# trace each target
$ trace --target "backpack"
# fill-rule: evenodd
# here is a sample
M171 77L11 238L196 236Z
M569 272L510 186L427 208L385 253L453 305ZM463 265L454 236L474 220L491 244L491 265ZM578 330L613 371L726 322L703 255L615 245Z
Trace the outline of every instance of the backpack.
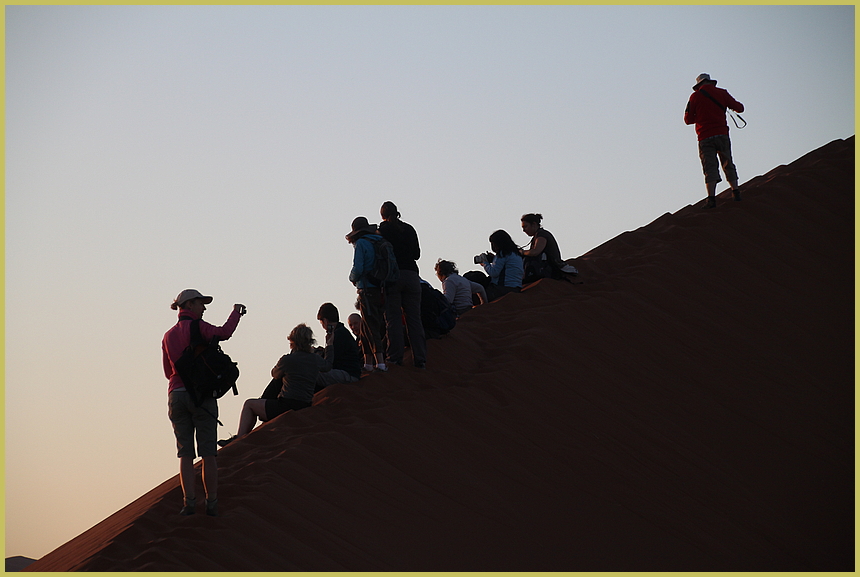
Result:
M236 385L239 374L238 366L220 347L217 337L208 342L201 335L199 325L201 319L194 319L191 323L191 341L174 365L195 405L199 407L206 398L221 398L231 388L235 396L239 394ZM190 317L180 317L181 321Z
M456 321L456 312L453 305L447 299L442 292L425 282L422 282L421 309L421 318L426 338L440 338L454 328Z
M395 257L393 245L388 241L381 237L377 239L364 238L372 244L374 252L374 260L373 269L367 273L367 278L370 282L379 287L386 287L394 285L399 277L399 268Z

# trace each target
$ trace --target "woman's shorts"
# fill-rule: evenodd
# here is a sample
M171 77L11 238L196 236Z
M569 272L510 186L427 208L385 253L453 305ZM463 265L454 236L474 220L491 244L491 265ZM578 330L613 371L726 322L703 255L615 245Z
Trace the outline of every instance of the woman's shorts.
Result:
M203 401L201 407L195 407L187 391L174 391L169 393L168 404L168 415L173 427L177 448L177 457L196 457L194 442L196 433L197 451L201 457L217 455L217 425L218 407L216 399L210 398Z
M266 410L267 421L272 419L285 412L292 410L299 410L311 406L311 403L301 401L294 399L287 399L280 397L276 399L266 399L265 411Z

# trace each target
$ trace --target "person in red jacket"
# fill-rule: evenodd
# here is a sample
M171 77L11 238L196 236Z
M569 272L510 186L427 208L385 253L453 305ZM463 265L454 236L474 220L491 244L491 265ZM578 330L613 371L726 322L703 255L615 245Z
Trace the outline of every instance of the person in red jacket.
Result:
M719 171L720 164L731 187L734 200L741 201L737 171L732 158L729 128L726 119L726 109L740 113L744 111L744 106L733 98L725 89L716 87L717 81L710 78L709 74L703 73L698 76L685 110L684 120L687 125L695 124L698 141L699 155L702 163L708 198L703 208L710 209L716 207L716 185L722 180Z

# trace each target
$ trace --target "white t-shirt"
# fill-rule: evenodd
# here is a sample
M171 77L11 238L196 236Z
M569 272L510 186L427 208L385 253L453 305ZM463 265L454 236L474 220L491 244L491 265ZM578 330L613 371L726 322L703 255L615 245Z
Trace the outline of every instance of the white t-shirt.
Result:
M475 293L482 295L482 302L486 302L487 299L484 287L477 283L471 282L460 275L455 273L448 276L442 283L443 293L446 297L448 301L452 303L458 314L472 307L472 294Z

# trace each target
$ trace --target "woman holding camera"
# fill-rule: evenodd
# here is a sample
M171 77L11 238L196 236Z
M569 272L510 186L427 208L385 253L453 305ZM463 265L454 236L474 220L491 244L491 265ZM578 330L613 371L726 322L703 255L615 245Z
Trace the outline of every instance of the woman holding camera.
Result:
M481 264L485 271L490 276L490 284L486 287L489 300L494 300L510 292L519 292L522 286L523 272L523 261L518 248L508 233L503 230L498 230L490 235L489 239L493 253L485 253L476 257L476 264Z

